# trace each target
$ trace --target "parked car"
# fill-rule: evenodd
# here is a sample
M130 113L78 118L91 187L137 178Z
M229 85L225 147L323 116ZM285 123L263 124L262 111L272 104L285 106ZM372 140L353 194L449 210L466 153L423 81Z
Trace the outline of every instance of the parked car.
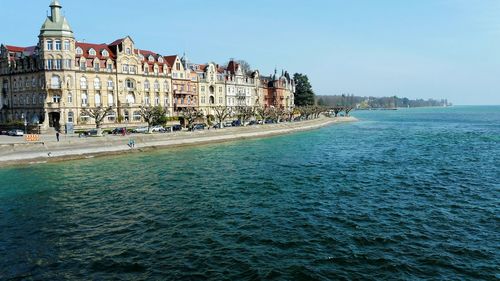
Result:
M232 121L231 125L234 127L242 126L241 125L241 121L239 120L236 120Z
M140 127L135 129L132 131L135 133L147 133L148 131L148 127Z
M272 120L265 120L265 124L271 124L276 123Z
M120 128L116 128L111 131L111 134L117 135L118 134L123 134L124 130L126 133L126 128L124 127L118 127Z
M249 126L257 125L258 124L256 120L253 120L249 122L248 125Z
M177 131L181 131L182 130L182 126L180 125L173 125L172 127L172 131L175 131L173 132Z
M165 132L166 130L163 126L159 125L155 126L154 125L151 129L152 132Z
M191 127L191 131L201 130L205 130L205 124L194 124L192 128Z
M14 130L10 130L8 133L9 136L22 136L24 135L24 131L20 129L12 129Z
M232 121L228 121L223 124L225 128L226 127L232 127L233 125L232 126Z

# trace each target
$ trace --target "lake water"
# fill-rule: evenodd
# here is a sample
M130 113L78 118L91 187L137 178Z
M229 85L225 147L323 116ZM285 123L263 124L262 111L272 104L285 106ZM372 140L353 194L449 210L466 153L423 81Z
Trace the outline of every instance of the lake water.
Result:
M138 280L393 280L431 279L436 280L500 280L500 107L454 107L362 112L353 113L361 122L332 126L314 131L270 138L51 164L0 169L0 280L100 280L115 279Z

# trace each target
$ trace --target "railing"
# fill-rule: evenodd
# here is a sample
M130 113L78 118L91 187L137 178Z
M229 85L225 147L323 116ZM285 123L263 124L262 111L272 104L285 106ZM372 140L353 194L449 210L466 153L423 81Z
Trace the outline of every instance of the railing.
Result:
M193 95L193 93L192 93L185 91L174 90L174 95Z

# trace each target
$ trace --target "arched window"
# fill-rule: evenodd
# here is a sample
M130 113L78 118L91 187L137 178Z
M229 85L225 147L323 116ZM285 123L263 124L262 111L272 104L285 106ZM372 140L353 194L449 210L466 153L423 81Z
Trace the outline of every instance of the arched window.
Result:
M127 103L134 104L135 102L135 96L134 94L130 92L130 93L127 94Z
M73 102L73 97L71 91L69 94L68 92L67 100L68 104L72 104Z
M94 88L96 89L100 89L101 87L101 83L100 79L96 77L94 80Z
M165 95L164 102L164 106L168 107L170 103L169 104L169 99L168 95Z
M108 92L108 106L114 106L114 97L113 92Z
M82 48L78 47L77 49L76 47L76 54L78 55L82 55L83 53L83 52Z
M148 59L150 62L154 62L154 58L151 54L148 58Z
M145 80L144 85L144 90L148 91L150 88L150 84L148 80Z
M101 53L102 56L104 57L108 57L109 55L108 51L107 50L103 50Z
M80 85L81 89L87 89L87 79L85 77L81 77L80 80Z
M114 87L114 85L113 80L109 79L108 78L107 85L108 89L113 89Z
M88 104L88 97L86 92L83 92L81 96L82 104L82 106L87 106Z
M99 70L100 72L100 61L97 59L95 59L93 63L94 71L98 72Z
M124 112L124 118L125 122L129 122L130 118L128 109L127 111L126 109Z
M157 94L155 94L155 101L154 102L155 106L159 106L160 104L160 96Z
M126 54L129 55L131 54L131 49L130 48L126 48Z
M134 89L134 83L131 79L127 79L125 82L125 86L127 89L128 90Z
M148 94L144 96L144 104L146 105L150 105L150 97Z
M165 80L164 85L163 87L165 92L168 92L169 91L168 86L168 82L166 81Z
M51 88L54 89L59 89L61 86L61 81L59 76L55 75L54 74L51 78Z
M154 84L154 89L155 91L159 91L160 89L160 85L158 81L155 81Z
M36 98L36 94L32 94L32 103L33 105L36 104L37 99Z
M163 57L159 57L158 60L159 63L164 63L164 61Z
M92 48L88 51L89 55L94 56L96 56L96 51Z
M215 97L214 96L210 96L209 98L210 104L214 104L215 102Z
M101 95L100 93L96 93L95 96L95 106L101 106Z

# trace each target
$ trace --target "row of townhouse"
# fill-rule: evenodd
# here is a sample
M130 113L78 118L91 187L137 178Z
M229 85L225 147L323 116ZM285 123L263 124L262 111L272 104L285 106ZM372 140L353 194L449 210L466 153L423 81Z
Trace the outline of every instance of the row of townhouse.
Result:
M157 53L137 48L133 40L128 36L108 44L93 44L76 41L72 29L61 12L62 7L58 0L53 0L50 6L51 11L40 31L38 45L30 47L21 47L6 45L0 46L0 122L19 120L40 124L44 129L51 127L56 128L70 124L76 128L92 126L93 119L82 113L82 109L103 106L113 106L113 112L107 116L103 126L113 127L117 122L139 126L143 121L139 110L144 106L161 106L167 109L167 116L182 116L182 111L188 108L195 108L202 111L207 116L213 114L213 106L227 106L233 108L240 106L293 108L295 87L293 79L284 71L279 78L276 74L268 77L260 76L259 71L247 72L239 63L232 61L223 66L214 63L194 64L177 55L164 56Z

